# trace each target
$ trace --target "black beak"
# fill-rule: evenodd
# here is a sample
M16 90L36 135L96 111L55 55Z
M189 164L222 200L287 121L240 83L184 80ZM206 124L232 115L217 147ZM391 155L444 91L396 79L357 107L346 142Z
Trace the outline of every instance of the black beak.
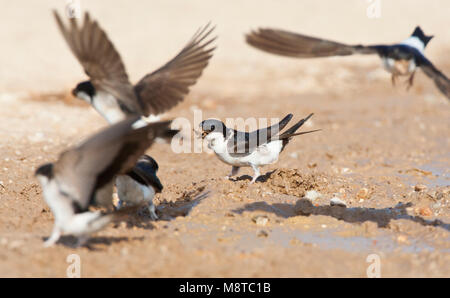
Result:
M72 92L72 95L76 97L77 96L76 93L77 95L76 89L72 89L71 94Z
M203 139L208 133L202 130L201 131L197 130L194 129L194 131L193 129L194 133L197 137L201 137Z

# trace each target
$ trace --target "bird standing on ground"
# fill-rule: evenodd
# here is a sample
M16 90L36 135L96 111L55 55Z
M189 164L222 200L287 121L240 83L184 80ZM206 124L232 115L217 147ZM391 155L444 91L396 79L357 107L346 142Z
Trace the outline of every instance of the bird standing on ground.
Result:
M153 203L153 198L156 193L161 193L163 186L156 174L159 168L157 162L151 157L147 155L143 155L139 159L135 166L125 175L119 175L116 179L116 184L119 200L118 209L121 209L124 203L135 205L145 202L147 203L151 220L156 220L159 218L156 214L155 206Z
M313 114L301 120L290 128L281 133L279 133L288 123L292 119L293 115L289 114L278 123L269 127L249 132L243 132L228 128L220 120L210 119L205 120L200 123L201 135L208 143L209 148L211 148L222 162L232 165L232 169L227 178L237 175L240 167L253 167L254 175L250 183L254 183L260 175L259 167L273 163L277 161L280 153L294 136L315 132L317 130L295 133Z
M105 213L98 211L90 211L89 206L102 206L112 211L112 198L114 177L118 174L126 174L132 169L138 159L152 144L156 137L169 138L175 135L178 131L170 130L170 121L152 123L137 129L133 129L133 125L140 117L131 117L107 128L95 134L79 145L62 152L56 162L42 165L34 172L42 187L44 199L49 206L55 218L54 227L50 238L45 242L45 246L50 246L57 242L62 234L69 234L78 237L78 245L82 245L87 239L89 235L101 229L118 216L121 212L113 212Z

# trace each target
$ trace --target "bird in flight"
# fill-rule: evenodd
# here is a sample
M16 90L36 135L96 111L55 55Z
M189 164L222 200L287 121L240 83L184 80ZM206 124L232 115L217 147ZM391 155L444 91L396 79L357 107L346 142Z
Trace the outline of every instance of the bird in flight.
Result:
M124 215L120 211L104 212L88 210L92 206L104 207L108 210L113 210L112 196L114 179L116 175L120 174L124 175L132 170L138 159L152 144L157 137L170 138L178 132L169 128L172 121L155 122L139 128L133 128L133 124L141 118L137 116L128 118L106 128L90 137L79 145L72 147L60 154L56 162L42 165L36 170L35 174L42 187L44 199L52 211L55 220L52 233L44 245L50 246L57 242L62 234L78 236L78 245L82 245L87 239L89 235L101 229L120 215Z
M88 102L110 123L115 123L124 119L131 115L147 116L160 114L170 109L183 100L188 93L191 86L195 84L207 65L215 48L210 46L215 39L208 37L214 29L209 24L199 29L179 53L172 59L158 69L146 75L134 86L130 82L125 67L119 54L105 32L96 21L92 20L88 12L85 13L83 23L79 27L76 18L70 18L67 27L55 10L54 15L58 26L69 47L82 66L90 80L79 83L72 91L73 95Z
M424 52L426 46L433 37L425 35L421 28L417 26L411 36L399 43L388 45L349 45L329 40L309 36L277 29L271 29L263 28L253 31L246 35L246 42L252 46L261 50L274 54L285 56L300 58L310 58L336 56L346 56L356 54L378 54L382 61L384 68L391 73L391 79L394 86L398 76L409 76L407 88L409 89L413 84L414 75L417 68L420 68L429 78L433 80L437 88L441 91L443 95L450 99L450 80L425 57Z

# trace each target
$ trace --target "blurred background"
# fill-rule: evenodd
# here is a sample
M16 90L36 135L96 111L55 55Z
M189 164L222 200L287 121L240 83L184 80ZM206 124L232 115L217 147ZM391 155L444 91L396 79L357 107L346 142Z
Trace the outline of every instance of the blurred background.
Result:
M149 71L158 67L177 53L199 27L210 21L217 26L218 48L204 76L198 83L198 88L203 88L220 76L221 83L250 75L256 79L260 74L253 68L264 62L267 67L273 65L280 69L315 67L319 65L302 60L295 60L271 56L248 47L244 41L244 33L261 26L281 28L349 43L388 43L400 41L407 37L416 25L420 25L426 33L436 35L427 48L427 54L432 61L439 60L450 48L449 20L450 2L446 0L425 1L421 0L349 0L345 1L323 0L285 0L281 1L271 0L208 0L121 1L117 0L47 0L33 1L23 0L11 1L1 0L1 17L0 37L2 41L0 60L0 91L46 91L71 87L84 75L81 68L69 50L57 28L51 10L55 9L63 13L68 2L79 3L82 12L89 11L105 30L122 56L133 83ZM380 64L376 57L340 58L340 60L358 61L365 65Z
M94 251L84 247L77 250L82 260L82 276L289 277L339 276L366 277L367 255L377 253L382 259L382 276L450 277L450 116L449 101L422 72L418 71L412 88L408 92L402 81L392 88L390 74L383 70L378 56L358 56L315 59L296 59L277 56L256 50L245 43L244 34L259 27L273 27L352 44L394 43L406 39L418 24L429 35L436 35L426 48L426 55L444 74L450 76L450 0L169 0L152 1L96 0L20 0L12 1L0 0L0 260L0 276L65 276L67 267L66 256L75 252L72 248L61 245L45 250L41 244L51 231L54 219L44 200L34 172L37 166L56 159L60 153L108 124L95 110L71 95L70 90L87 77L58 30L52 12L53 8L64 16L68 2L79 3L82 14L87 10L106 32L121 55L132 83L164 64L181 50L199 28L210 22L216 26L217 48L208 66L183 102L163 115L162 119L187 118L193 123L193 110L201 109L203 118L280 118L292 112L296 121L314 112L302 130L322 129L317 133L298 137L287 146L276 163L260 170L269 177L267 181L248 185L251 169L243 169L237 181L223 180L231 168L212 155L192 153L175 155L166 144L154 144L147 153L156 159L160 167L158 174L165 188L154 200L160 220L152 222L145 216L103 230L93 237ZM305 213L302 198L306 190L315 190L321 195L314 202L314 214ZM330 207L330 199L337 196L348 205L348 209ZM257 224L259 216L268 219L263 225ZM203 192L209 193L208 199L198 199Z

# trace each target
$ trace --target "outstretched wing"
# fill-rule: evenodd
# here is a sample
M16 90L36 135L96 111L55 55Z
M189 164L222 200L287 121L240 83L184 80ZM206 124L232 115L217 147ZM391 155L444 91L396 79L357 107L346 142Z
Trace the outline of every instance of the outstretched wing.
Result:
M141 108L134 92L133 87L130 82L121 58L114 46L105 33L100 27L96 21L91 19L89 13L85 12L83 24L79 27L75 18L70 18L70 25L66 27L55 10L54 15L59 28L69 47L84 69L85 73L89 76L92 83L97 90L101 90L110 93L131 111L138 114L142 113Z
M432 79L439 90L450 100L450 80L439 70L424 56L416 50L415 55L415 59L416 63L424 72L428 77Z
M55 165L55 175L61 190L68 194L82 209L86 209L92 202L96 190L110 183L116 174L124 174L132 169L138 159L152 144L156 137L166 137L168 134L173 135L173 131L169 129L171 121L159 122L152 123L138 129L133 129L132 124L138 120L138 117L132 117L111 126L90 137L82 144L66 151L62 153L59 159Z
M207 39L213 30L215 30L208 25L198 30L188 43L175 57L160 68L153 72L143 77L135 86L135 91L144 107L144 113L146 116L159 114L171 108L180 102L188 94L190 86L194 85L206 67L215 47L208 47L215 39L215 37Z
M323 39L277 29L269 29L261 28L246 35L246 39L247 43L254 47L267 52L280 55L301 58L308 58L334 56L340 56L351 55L356 53L365 54L376 54L377 50L376 47L358 45L354 46Z

